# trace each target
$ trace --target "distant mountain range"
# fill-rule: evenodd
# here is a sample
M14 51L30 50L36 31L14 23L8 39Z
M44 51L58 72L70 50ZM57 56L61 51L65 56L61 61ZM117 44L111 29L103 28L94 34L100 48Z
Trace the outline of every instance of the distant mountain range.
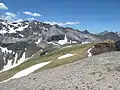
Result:
M8 22L10 21L0 19L0 70L1 70L5 71L10 69L11 68L15 67L37 54L39 55L40 52L50 45L57 46L63 45L66 44L74 44L78 43L80 44L92 42L96 42L104 40L109 40L107 39L113 40L115 41L120 40L120 33L118 32L107 32L107 31L97 34L92 34L86 30L84 31L75 30L75 29L66 27L68 28L61 27L57 25L52 25L36 21L25 21L17 23L15 22Z
M105 31L98 34L99 35L103 37L103 39L108 39L116 41L120 39L120 32L113 32Z

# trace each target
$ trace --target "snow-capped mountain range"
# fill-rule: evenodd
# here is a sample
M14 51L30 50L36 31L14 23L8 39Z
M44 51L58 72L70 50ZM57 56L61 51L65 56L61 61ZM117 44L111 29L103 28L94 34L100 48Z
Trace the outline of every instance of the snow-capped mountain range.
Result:
M0 70L5 71L17 66L34 56L37 52L38 53L44 49L45 49L47 45L51 45L52 44L58 46L62 45L67 44L79 43L82 44L90 42L95 42L106 39L113 39L109 37L111 36L109 35L99 37L96 35L92 34L85 30L85 32L77 30L70 28L64 28L57 25L52 25L36 21L25 21L17 23L15 22L8 22L10 21L0 19ZM116 37L115 40L120 39L120 35L119 33L115 33Z

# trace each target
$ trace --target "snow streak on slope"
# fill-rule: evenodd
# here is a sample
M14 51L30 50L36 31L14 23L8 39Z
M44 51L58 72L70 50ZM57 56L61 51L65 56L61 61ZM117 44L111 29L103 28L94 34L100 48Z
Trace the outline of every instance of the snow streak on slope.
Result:
M52 62L50 61L46 62L45 62L34 65L28 68L21 71L14 75L11 79L20 78L24 76L26 76L33 72L46 65Z
M92 53L90 51L95 47L93 46L92 48L88 49L87 53L88 51L88 57L91 57L92 55Z
M19 65L28 59L25 59L25 52L24 52L21 58L20 57L20 61L19 59L17 63L18 54L16 52L15 57L14 61L15 60L12 64L12 62L14 60L8 60L8 61L7 65L4 66L4 69L0 70L3 71L1 72L6 71L15 67Z
M48 44L52 44L58 46L60 45L54 42L47 42Z
M69 57L76 55L74 54L66 54L57 58L59 59L63 59Z
M85 41L87 42L82 42L82 44L84 44L91 43L89 42Z
M67 46L62 48L69 48L73 46L71 45Z
M45 62L34 65L28 68L21 71L17 73L12 77L4 81L0 82L1 83L7 82L8 81L12 79L15 79L23 77L28 75L42 67L52 62L53 61L47 61L49 62Z

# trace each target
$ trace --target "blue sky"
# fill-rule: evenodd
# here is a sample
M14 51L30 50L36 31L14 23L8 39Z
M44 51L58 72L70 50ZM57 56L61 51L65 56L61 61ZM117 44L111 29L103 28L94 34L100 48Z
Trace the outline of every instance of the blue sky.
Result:
M58 24L62 26L66 26L75 28L81 30L87 29L88 30L91 32L95 33L100 32L105 30L114 31L120 31L120 0L1 0L2 2L0 3L4 4L4 8L3 9L3 5L0 4L0 17L16 21L25 20L31 20L35 19L36 20L53 24Z

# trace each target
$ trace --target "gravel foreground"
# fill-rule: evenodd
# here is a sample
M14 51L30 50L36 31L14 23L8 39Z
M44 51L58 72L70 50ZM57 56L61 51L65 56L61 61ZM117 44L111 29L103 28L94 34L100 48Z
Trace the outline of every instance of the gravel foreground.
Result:
M29 76L14 80L12 80L8 82L0 84L0 90L120 90L120 52L109 52L111 53L107 53L95 56L85 59L69 64L58 67L53 69L47 70L34 74L30 74Z

